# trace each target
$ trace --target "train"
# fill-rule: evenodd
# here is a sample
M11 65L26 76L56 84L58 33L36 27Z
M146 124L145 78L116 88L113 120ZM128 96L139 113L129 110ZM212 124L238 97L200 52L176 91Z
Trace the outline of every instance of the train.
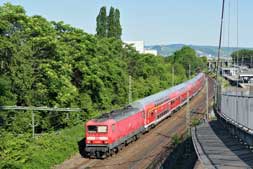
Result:
M85 149L86 155L91 158L105 158L117 152L131 142L138 139L141 135L147 132L154 127L160 122L174 113L183 106L193 97L199 92L204 85L205 81L205 73L200 73L190 80L160 92L138 100L130 104L123 108L106 113L94 119L88 121L85 125L85 145L86 143Z

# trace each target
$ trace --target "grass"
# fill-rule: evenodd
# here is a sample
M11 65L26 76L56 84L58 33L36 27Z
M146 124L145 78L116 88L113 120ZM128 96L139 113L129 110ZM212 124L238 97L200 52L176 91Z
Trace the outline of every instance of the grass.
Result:
M174 146L178 146L176 145L180 144L181 140L180 142L180 138L177 133L173 135L172 138L172 145Z
M192 125L193 127L197 126L201 123L200 119L196 118L193 118L192 121Z

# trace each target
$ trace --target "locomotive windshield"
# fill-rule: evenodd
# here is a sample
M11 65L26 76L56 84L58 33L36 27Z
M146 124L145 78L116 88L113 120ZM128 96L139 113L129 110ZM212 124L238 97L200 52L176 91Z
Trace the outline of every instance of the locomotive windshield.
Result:
M91 133L106 133L107 131L107 126L88 126L88 132Z
M107 132L107 126L98 126L97 129L98 134L99 133L103 133Z
M93 133L97 132L97 126L88 126L88 132Z

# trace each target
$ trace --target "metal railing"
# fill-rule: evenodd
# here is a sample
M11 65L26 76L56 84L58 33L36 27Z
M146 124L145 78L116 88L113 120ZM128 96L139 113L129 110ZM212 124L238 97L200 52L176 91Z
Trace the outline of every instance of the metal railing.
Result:
M221 113L232 120L240 126L240 125L247 128L251 130L253 130L253 94L252 96L250 92L241 92L231 91L227 92L221 93L220 108Z

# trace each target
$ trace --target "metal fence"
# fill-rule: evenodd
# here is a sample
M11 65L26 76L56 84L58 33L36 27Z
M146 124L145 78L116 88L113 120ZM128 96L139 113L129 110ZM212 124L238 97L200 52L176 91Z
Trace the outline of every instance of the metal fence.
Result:
M248 128L249 129L253 130L253 95L250 94L252 93L246 92L240 92L230 91L221 94L221 101L220 106L221 113L225 115L240 125L241 125Z

